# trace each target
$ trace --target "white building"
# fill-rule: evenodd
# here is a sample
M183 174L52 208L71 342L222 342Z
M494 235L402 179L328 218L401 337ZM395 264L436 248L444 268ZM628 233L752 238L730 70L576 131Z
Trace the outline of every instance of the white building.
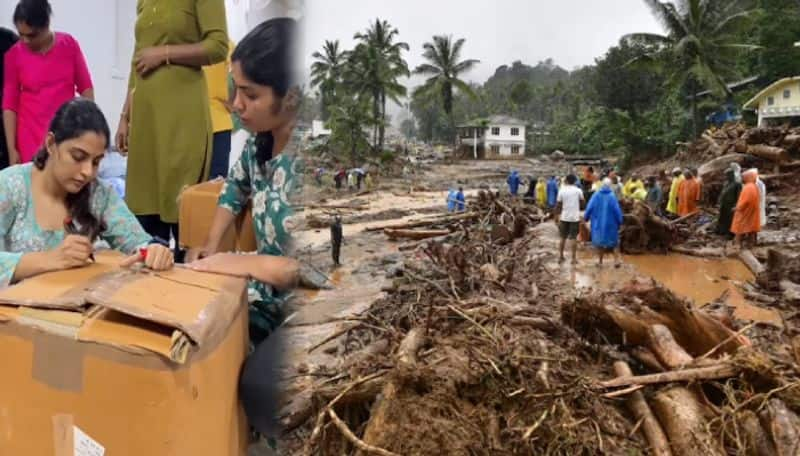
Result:
M474 158L496 159L501 158L523 158L525 153L526 139L526 126L525 122L506 115L494 115L487 119L478 119L458 127L460 151L465 154L471 152Z

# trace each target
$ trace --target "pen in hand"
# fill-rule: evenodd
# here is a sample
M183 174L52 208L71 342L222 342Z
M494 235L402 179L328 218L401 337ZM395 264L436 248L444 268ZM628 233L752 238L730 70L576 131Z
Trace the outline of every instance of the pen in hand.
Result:
M64 220L64 229L66 234L71 235L83 235L76 227L72 218L67 216ZM96 262L93 252L89 254L89 258L93 263Z

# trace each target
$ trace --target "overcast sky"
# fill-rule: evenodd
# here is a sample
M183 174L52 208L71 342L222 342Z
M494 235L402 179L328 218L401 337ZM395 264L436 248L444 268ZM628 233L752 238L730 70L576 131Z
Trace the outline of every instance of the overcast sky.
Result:
M475 58L482 62L465 78L481 83L491 76L497 67L518 60L531 65L547 58L553 58L557 64L569 70L592 63L625 34L633 32L662 32L643 0L357 0L305 0L305 68L309 68L313 60L311 54L322 47L325 40L339 39L345 48L352 48L354 34L365 29L376 18L386 19L400 31L399 39L410 44L410 51L405 56L411 69L421 63L422 44L437 34L451 35L455 38L467 38L461 58Z

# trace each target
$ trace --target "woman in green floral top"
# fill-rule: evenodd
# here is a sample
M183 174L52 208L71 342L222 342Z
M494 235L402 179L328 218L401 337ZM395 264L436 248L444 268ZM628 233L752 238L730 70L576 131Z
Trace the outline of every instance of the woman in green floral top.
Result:
M289 292L297 282L299 266L297 261L287 257L291 242L290 230L293 223L292 198L300 192L302 172L292 136L297 111L298 91L292 83L291 47L286 36L294 32L294 21L282 18L265 22L243 39L232 55L232 72L236 87L233 108L248 131L257 133L248 140L240 157L231 170L222 191L207 243L204 248L189 255L204 258L189 265L196 270L234 274L251 278L249 289L251 341L258 346L282 321L282 308ZM257 255L216 253L222 236L247 205L252 200L253 225L258 247Z

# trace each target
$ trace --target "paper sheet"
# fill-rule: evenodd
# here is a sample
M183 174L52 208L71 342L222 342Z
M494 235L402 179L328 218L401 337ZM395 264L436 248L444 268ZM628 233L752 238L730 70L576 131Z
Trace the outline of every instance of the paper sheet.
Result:
M105 451L104 447L95 441L76 426L74 426L74 434L73 438L74 444L74 456L104 456Z

